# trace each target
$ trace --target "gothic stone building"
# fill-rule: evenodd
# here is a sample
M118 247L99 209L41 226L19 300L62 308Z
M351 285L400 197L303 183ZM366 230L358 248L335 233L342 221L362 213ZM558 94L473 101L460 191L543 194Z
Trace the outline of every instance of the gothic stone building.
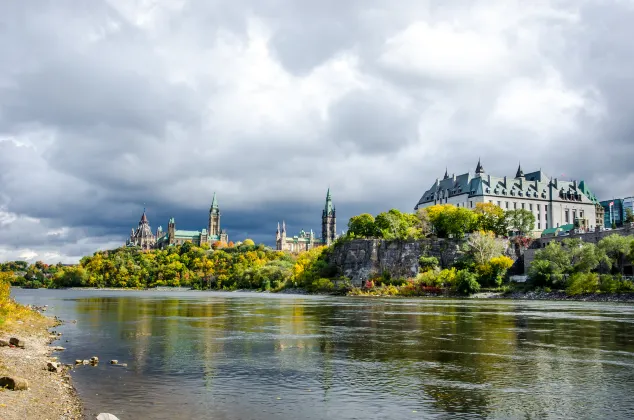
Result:
M415 210L438 204L452 204L458 207L475 208L476 203L493 203L505 210L525 209L534 213L535 219L534 233L538 233L548 229L569 225L581 226L584 230L594 230L597 226L596 210L598 202L596 197L592 194L583 181L563 181L549 177L541 170L525 174L519 165L515 177L496 177L486 174L479 160L474 174L469 173L449 176L446 170L443 179L437 179L416 204Z
M179 245L188 242L198 246L205 243L210 245L218 241L228 243L228 235L225 231L220 229L220 212L215 192L209 212L209 219L207 229L203 228L201 231L179 230L176 229L174 217L169 219L167 232L164 232L161 226L158 227L156 235L152 235L150 226L144 211L139 226L136 231L133 231L131 236L127 243L128 246L138 246L144 249L158 248L162 249L168 246Z
M133 229L129 238L126 243L127 246L137 246L144 250L148 250L154 247L156 243L156 238L153 234L150 227L149 222L144 208L144 210L139 223L137 229Z
M317 238L312 230L308 232L301 230L298 236L287 236L287 234L285 222L282 222L282 226L278 223L276 234L276 250L280 250L295 253L312 249L321 246L327 246L333 243L336 238L336 210L332 202L332 197L328 188L325 206L322 212L322 233L321 238Z

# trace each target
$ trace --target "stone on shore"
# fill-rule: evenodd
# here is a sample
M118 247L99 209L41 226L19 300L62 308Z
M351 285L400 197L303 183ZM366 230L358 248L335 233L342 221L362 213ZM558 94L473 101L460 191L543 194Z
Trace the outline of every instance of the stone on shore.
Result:
M57 373L61 371L61 364L58 362L48 362L47 365L47 367L50 372L54 372Z
M118 364L118 360L114 359L112 361L111 359L109 363L114 365Z
M16 346L17 347L24 348L25 346L25 345L24 341L14 337L11 337L9 341L10 345Z
M0 340L0 347L5 347L10 345L10 343L4 340Z
M97 363L99 362L99 358L97 356L93 356L92 358L91 356L90 362L93 363Z
M96 420L119 420L117 417L109 413L100 413L96 418Z
M17 377L10 377L6 376L4 377L0 377L0 388L5 388L12 390L28 390L28 381L25 379Z
M76 359L75 362L75 364L82 364L83 362L84 361L80 359Z

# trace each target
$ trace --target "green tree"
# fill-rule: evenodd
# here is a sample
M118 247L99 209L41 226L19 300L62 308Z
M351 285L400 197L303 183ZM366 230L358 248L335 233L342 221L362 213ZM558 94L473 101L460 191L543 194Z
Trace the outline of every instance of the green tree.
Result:
M379 237L381 234L380 230L376 228L374 217L370 214L364 213L359 215L351 217L348 223L348 229L347 234L353 237L368 238Z
M447 237L451 235L454 237L461 238L467 233L473 232L477 226L477 215L472 211L462 207L457 207L447 204L442 205L435 205L424 209L427 213L432 227L437 236L442 237Z
M501 255L504 251L504 242L501 240L496 238L493 232L482 232L480 231L471 233L467 241L467 248L475 263L483 265L493 258Z
M507 222L504 210L500 207L492 203L476 203L475 209L473 210L476 215L476 225L478 230L494 232L497 235L506 235L508 231Z
M525 236L534 229L536 220L533 213L525 209L518 209L506 211L505 215L506 223L509 229L515 232L520 236Z
M619 273L623 274L623 270L626 256L630 253L632 245L634 239L631 237L627 237L616 234L612 234L599 241L598 248L604 252L611 262L611 266L616 269Z
M242 245L249 246L255 246L255 242L252 239L248 238L242 242Z
M535 254L534 260L529 267L528 274L530 281L536 286L551 286L559 287L564 285L564 275L570 267L570 256L558 241L551 241L547 246L537 251Z
M625 211L625 222L628 223L634 223L634 213L632 209L630 208L626 208Z

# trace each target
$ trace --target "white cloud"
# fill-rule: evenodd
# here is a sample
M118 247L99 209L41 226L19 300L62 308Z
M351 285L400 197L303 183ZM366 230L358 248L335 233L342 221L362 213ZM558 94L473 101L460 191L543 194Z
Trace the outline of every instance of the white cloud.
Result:
M509 65L510 56L503 38L495 35L462 28L456 25L449 23L430 24L426 22L416 22L387 40L385 44L385 50L380 59L388 67L407 73L438 79L493 77L501 72Z

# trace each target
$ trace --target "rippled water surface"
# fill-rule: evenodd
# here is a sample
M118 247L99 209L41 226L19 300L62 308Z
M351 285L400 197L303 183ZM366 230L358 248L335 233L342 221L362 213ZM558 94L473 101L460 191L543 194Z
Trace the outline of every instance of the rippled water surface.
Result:
M64 334L58 344L68 348L59 355L64 363L97 355L102 362L98 367L79 366L72 376L89 413L110 412L125 419L311 419L526 418L634 419L634 307L616 304L455 300L415 300L313 297L241 293L13 290L18 301L50 306L48 313L76 322L56 328ZM128 367L115 367L104 363L111 358L127 363Z

